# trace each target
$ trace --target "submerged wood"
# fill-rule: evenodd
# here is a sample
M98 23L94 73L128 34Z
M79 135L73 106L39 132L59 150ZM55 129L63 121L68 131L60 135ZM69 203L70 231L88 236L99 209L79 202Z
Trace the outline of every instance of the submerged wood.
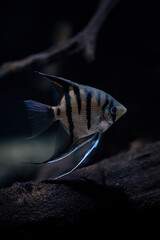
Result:
M82 225L86 223L87 227L96 223L97 227L103 223L102 219L107 216L109 222L114 215L114 219L122 219L122 216L132 216L136 214L147 214L149 213L156 214L160 212L160 142L149 144L117 155L109 158L90 166L82 168L63 178L56 181L36 182L17 183L10 187L0 190L0 226L6 229L22 228L26 231L31 228L42 230L49 229L52 225L52 230L60 229L69 226ZM43 226L42 228L38 226Z

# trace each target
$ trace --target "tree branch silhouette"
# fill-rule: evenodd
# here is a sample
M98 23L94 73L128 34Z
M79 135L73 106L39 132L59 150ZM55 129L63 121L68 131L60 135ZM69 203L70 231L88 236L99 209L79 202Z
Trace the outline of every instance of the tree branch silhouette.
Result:
M84 55L87 60L91 61L94 59L95 55L96 41L98 34L99 31L105 19L108 15L109 13L119 0L101 0L97 10L94 15L84 29L78 33L78 34L71 38L54 46L52 46L48 49L45 51L31 55L19 60L7 62L1 65L0 70L0 78L5 76L8 74L26 69L28 67L35 67L33 66L39 67L44 65L50 62L54 61L59 57L63 55L64 56L74 54L72 53L83 51Z

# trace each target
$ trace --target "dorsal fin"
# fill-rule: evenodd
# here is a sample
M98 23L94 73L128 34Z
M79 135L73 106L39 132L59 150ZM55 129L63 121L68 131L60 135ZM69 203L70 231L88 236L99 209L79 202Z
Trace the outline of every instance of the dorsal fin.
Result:
M67 79L60 77L52 75L50 75L36 71L36 73L37 73L41 76L45 77L51 81L52 83L53 84L57 86L55 87L66 88L67 88L71 86L78 86L79 84L73 82Z
M58 98L57 104L59 103L65 92L66 90L67 92L68 88L73 87L80 87L80 85L71 81L67 79L64 79L64 78L52 75L50 75L36 71L36 73L37 73L41 76L47 78L51 83L58 93L59 97Z

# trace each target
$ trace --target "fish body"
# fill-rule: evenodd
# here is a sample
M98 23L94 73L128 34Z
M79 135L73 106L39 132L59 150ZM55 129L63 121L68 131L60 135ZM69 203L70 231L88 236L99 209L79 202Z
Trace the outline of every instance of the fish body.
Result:
M53 155L49 160L44 161L48 163L61 160L68 157L71 157L75 151L83 152L80 162L86 158L95 147L97 147L101 134L107 130L110 126L126 112L126 108L116 100L110 95L102 90L72 82L69 80L54 76L41 73L38 74L45 77L49 79L53 85L57 92L59 96L58 104L55 106L49 106L30 100L24 102L26 106L28 113L29 118L31 122L33 129L33 137L34 137L40 134L44 131L57 120L61 121L64 128L69 135L71 140L71 145L65 153L58 157ZM76 167L80 165L78 164Z
M77 86L77 90L71 88L69 92L62 99L59 106L58 107L54 107L52 108L56 115L55 115L57 120L61 120L61 121L68 130L71 136L76 139L90 135L96 132L102 132L106 130L105 128L102 129L100 117L102 115L102 111L101 107L98 103L94 95L96 95L96 90L92 88L88 88L87 90L82 87L79 89ZM67 106L70 106L67 113Z
M108 94L101 90L86 86L80 85L76 88L70 87L69 91L65 93L59 105L55 107L53 105L52 109L56 120L60 120L69 132L71 136L77 139L93 134L96 132L102 133L106 131L117 119L112 119L110 111L109 113L109 108L114 107L110 105L116 106L117 110L122 112L119 115L125 113L126 109L112 97ZM107 109L105 108L110 104ZM118 118L118 112L116 117ZM118 110L119 106L120 110Z

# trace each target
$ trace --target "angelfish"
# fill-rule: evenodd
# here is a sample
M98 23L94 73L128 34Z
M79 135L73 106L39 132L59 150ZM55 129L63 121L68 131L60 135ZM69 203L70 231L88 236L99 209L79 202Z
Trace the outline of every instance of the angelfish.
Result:
M101 135L104 132L115 122L123 115L126 113L127 109L110 95L103 91L92 87L79 84L63 78L38 72L41 76L45 77L50 80L56 90L56 93L58 97L58 104L55 106L49 106L35 101L29 100L24 101L27 110L28 116L32 126L33 132L32 138L39 135L49 128L55 121L59 120L70 137L70 145L68 149L64 152L58 155L56 154L54 155L46 161L41 163L50 163L66 159L72 157L73 154L77 153L77 157L80 158L78 164L74 168L67 172L61 175L56 178L57 179L68 174L72 172L82 164L82 163L98 145Z

